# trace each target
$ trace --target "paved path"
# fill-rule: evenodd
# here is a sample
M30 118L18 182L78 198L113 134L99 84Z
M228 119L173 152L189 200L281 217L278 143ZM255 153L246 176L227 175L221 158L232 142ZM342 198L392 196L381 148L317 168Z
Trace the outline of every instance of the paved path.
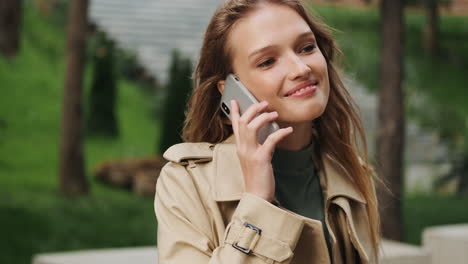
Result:
M156 247L136 247L134 248L119 248L95 250L87 250L68 252L38 254L33 257L32 264L157 264L157 252Z
M107 249L98 250L80 251L56 253L39 254L34 256L32 264L131 264L135 263L140 264L157 264L157 251L156 247L141 247L137 248ZM428 252L422 248L394 241L384 240L381 252L381 264L426 264L430 263L430 257Z

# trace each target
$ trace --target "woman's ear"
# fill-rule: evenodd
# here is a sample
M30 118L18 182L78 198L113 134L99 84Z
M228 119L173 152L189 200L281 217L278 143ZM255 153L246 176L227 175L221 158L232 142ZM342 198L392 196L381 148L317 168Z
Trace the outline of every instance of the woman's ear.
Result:
M225 84L225 80L220 80L221 81L218 81L217 85L218 91L221 93L219 94L223 94Z

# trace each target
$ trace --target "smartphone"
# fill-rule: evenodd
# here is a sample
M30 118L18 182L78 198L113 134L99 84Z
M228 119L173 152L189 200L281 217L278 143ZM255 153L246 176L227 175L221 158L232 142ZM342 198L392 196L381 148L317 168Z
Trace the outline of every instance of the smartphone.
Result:
M223 112L230 118L230 100L236 100L238 104L239 108L240 116L253 104L258 103L258 101L249 91L239 80L234 74L229 74L226 79L223 94L222 94L220 106ZM258 143L263 144L268 136L278 130L279 130L279 126L276 122L272 121L267 123L260 128L257 134Z

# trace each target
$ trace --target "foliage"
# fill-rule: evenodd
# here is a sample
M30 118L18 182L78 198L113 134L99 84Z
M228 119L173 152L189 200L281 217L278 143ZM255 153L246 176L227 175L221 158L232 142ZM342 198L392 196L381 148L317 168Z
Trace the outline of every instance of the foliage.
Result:
M441 54L435 57L428 56L421 46L425 18L422 14L406 12L405 22L404 78L403 83L406 99L405 105L407 117L418 123L424 128L437 131L441 138L452 150L454 155L468 150L468 105L465 100L468 96L468 90L462 88L467 81L466 74L468 67L468 46L460 44L468 42L468 17L442 16L440 20L440 32ZM380 55L379 51L380 43L380 23L378 10L357 10L345 9L317 8L321 16L335 28L340 29L334 33L344 53L344 63L345 71L364 84L372 92L376 92L378 88Z
M444 7L450 6L453 0L404 0L405 5L408 6L421 6L431 2L436 2L441 6L446 6Z
M443 187L451 182L451 181L456 180L458 181L456 192L458 195L468 197L468 152L458 154L452 162L453 166L448 173L442 176L434 182L434 186L436 190L439 188Z
M2 239L0 243L1 248L0 263L31 263L32 254L65 250L113 247L152 245L156 244L156 223L151 199L143 199L127 192L108 188L91 180L91 194L86 197L71 199L61 196L58 192L58 147L64 80L64 68L65 30L62 25L55 24L53 18L39 15L29 1L24 10L21 53L10 61L0 60L0 85L2 92L0 99L0 219ZM119 102L116 106L120 135L118 139L87 138L85 142L86 173L89 178L94 167L102 161L115 158L146 157L154 152L153 147L157 142L159 120L154 121L149 110L154 98L140 92L141 88L123 78L117 82ZM92 64L86 64L86 87L90 87Z
M463 160L466 155L468 147L468 107L466 100L468 96L468 90L464 88L467 81L468 61L468 46L462 44L468 42L468 17L441 16L439 28L442 53L436 57L427 56L421 46L425 16L417 13L406 11L405 16L404 86L406 98L405 104L407 117L424 128L438 132L440 140L447 144L450 150L448 160L454 162L456 168L465 168L464 172L458 169L456 174L460 181L467 182L468 173L465 165L462 161L457 167L458 160ZM380 21L378 9L361 10L355 9L341 9L326 7L313 7L324 21L336 29L333 32L344 54L341 64L345 72L364 84L372 92L377 92L378 88L380 55L379 51L380 43ZM404 197L403 202L404 229L406 242L419 244L422 230L427 226L468 222L467 200L463 196L453 197L411 194Z
M116 75L120 77L138 84L138 88L140 88L149 96L154 96L159 88L159 84L157 79L154 73L150 73L143 67L138 59L136 54L134 51L121 48L115 46L115 57L114 64Z
M115 108L117 98L116 83L116 76L114 68L115 57L114 52L114 43L102 32L98 32L95 37L96 41L93 48L94 52L93 61L93 78L91 86L91 90L89 95L87 117L87 134L92 135L99 135L115 137L118 135L118 126L116 117Z
M192 89L192 82L190 76L191 76L192 68L190 60L182 58L177 50L174 50L172 54L172 60L169 72L169 81L166 89L167 95L163 112L163 119L160 143L159 148L159 152L164 152L169 147L175 144L182 142L181 133L185 116L184 110L188 96Z
M468 211L466 206L468 203L468 197L446 196L431 194L422 194L414 193L405 195L402 203L403 209L404 237L404 242L419 245L421 245L422 231L426 228L431 226L455 224L464 223L468 223Z
M23 187L10 188L1 192L0 197L0 223L2 227L2 233L0 263L6 263L29 264L33 254L48 252L116 247L147 246L156 244L156 223L151 199L144 199L127 193L108 190L100 186L95 186L93 194L86 197L76 198L67 198L49 188Z

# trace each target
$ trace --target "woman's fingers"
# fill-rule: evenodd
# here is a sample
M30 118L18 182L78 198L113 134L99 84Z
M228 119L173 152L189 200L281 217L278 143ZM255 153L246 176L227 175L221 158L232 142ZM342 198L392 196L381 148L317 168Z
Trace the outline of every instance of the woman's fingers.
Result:
M240 119L239 108L237 103L235 100L231 100L230 104L231 106L231 121L234 134L235 134L236 142L239 142L238 123L239 117Z
M257 137L258 131L264 124L277 118L279 114L275 112L271 113L264 112L269 103L264 102L255 104L251 106L241 115L239 110L239 106L235 100L231 100L231 119L233 127L233 131L236 137L237 154L241 165L244 178L245 190L258 196L270 201L274 198L275 187L275 183L271 161L271 153L274 149L276 144L283 138L292 132L292 128L280 129L269 136L263 145L259 144Z
M238 104L237 103L235 100L231 100L230 102L231 108L231 122L236 123L238 123L239 117L240 117ZM236 127L235 129L237 129Z
M257 136L256 137L257 132L249 128L251 121L256 119L256 116L264 110L269 104L265 101L263 102L251 105L238 119L238 133L241 141L245 143L244 147L247 149L252 149L250 148L255 147L258 145Z
M267 154L271 154L274 150L277 143L287 136L291 134L293 132L293 128L291 127L286 127L288 128L283 128L269 135L262 146Z
M261 102L256 104L251 105L242 115L239 120L239 123L246 126L248 124L261 112L268 106L268 102L264 101Z
M275 120L278 116L278 114L275 110L275 112L265 112L261 114L252 120L247 126L248 129L255 132L255 136L257 136L259 129L268 122Z

